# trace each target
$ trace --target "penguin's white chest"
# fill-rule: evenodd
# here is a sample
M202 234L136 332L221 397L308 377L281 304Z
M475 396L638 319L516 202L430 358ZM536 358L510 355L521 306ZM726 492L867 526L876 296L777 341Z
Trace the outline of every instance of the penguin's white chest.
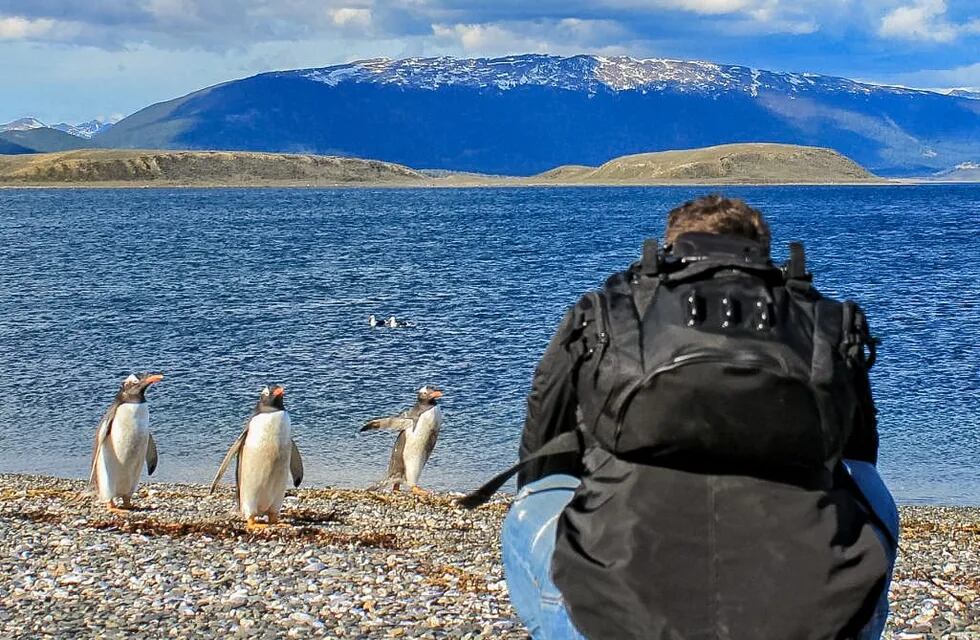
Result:
M291 436L290 418L286 411L257 414L250 420L247 435L240 454L238 479L240 508L245 516L261 515L271 512L278 513L284 498L290 472Z
M415 486L433 448L441 427L442 417L441 410L437 404L419 417L414 427L405 431L406 437L403 458L405 469L405 479L409 486Z
M124 403L117 407L109 433L99 450L99 458L97 468L97 480L100 499L106 501L119 497L129 498L135 491L146 455L149 437L149 421L147 403Z

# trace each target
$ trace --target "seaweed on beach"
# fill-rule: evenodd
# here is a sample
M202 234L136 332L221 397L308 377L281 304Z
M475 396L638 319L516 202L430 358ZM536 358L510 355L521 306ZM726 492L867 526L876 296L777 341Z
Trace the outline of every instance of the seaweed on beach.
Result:
M73 520L72 524L80 528L149 536L183 537L193 535L206 536L217 539L239 538L307 541L325 545L369 547L388 549L400 548L398 537L392 533L371 531L355 533L326 530L306 523L324 524L333 521L332 514L303 510L294 521L301 524L293 525L288 523L255 531L248 531L243 523L206 520L169 521L151 517L116 517L79 521ZM3 512L4 517L25 521L49 524L64 524L69 520L62 514L42 510Z
M425 576L426 583L442 588L453 588L463 591L478 593L485 593L491 591L485 576L454 566L443 564L422 563L418 568L419 572Z

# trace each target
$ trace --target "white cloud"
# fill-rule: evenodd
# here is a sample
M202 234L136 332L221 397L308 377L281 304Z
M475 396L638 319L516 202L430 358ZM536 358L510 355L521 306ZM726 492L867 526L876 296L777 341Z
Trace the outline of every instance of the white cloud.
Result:
M370 26L372 19L372 13L370 9L364 8L343 7L329 11L329 14L334 25L341 27L366 27Z
M741 12L767 5L773 5L778 4L780 0L598 0L594 5L609 8L653 12L664 9L680 10L705 15L721 15Z
M490 55L523 51L546 51L556 53L619 51L639 55L671 55L681 37L686 39L679 49L703 48L710 52L714 43L775 34L825 34L832 38L865 39L869 36L945 43L980 30L980 19L953 19L978 0L405 0L84 0L0 0L0 40L12 40L65 43L121 51L144 45L171 51L211 51L238 55L254 50L259 42L285 46L298 41L359 40L367 48L383 40L398 40L406 52Z
M980 19L975 19L961 25L950 22L946 17L947 5L945 0L916 0L914 4L896 8L882 18L878 33L881 37L900 39L926 41L941 43L951 42L963 34L980 32Z
M947 69L924 70L902 74L889 78L890 81L903 86L937 88L973 87L980 87L980 61L973 64Z
M184 19L197 15L197 4L192 0L148 0L144 6L147 11L152 15L159 18L170 19Z
M440 44L452 51L457 50L467 55L491 56L533 52L566 55L593 53L604 55L621 55L629 52L628 34L615 22L604 20L588 20L576 18L567 18L562 20L508 23L468 24L432 24L432 33ZM609 45L611 40L622 44Z
M55 27L55 21L50 19L42 19L32 20L16 16L10 17L4 17L0 16L0 40L17 40L37 38L45 35Z
M490 24L457 24L453 25L435 24L432 28L434 37L450 44L458 44L464 52L470 53L497 54L503 55L519 51L528 51L537 52L546 50L548 44L544 41L535 39L512 32L498 25Z
M667 0L664 4L670 8L675 8L702 14L726 14L738 12L757 7L758 5L771 4L775 4L768 2L759 2L751 0Z

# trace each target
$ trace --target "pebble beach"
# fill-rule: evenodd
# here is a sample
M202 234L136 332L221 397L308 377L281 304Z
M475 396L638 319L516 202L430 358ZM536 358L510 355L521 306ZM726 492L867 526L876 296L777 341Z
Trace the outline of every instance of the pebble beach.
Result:
M140 510L116 516L82 495L84 482L42 476L0 475L0 638L262 638L295 637L352 638L527 638L509 603L496 539L509 502L506 495L475 511L458 509L450 495L419 496L314 487L290 492L282 515L288 525L247 533L241 519L230 512L233 501L230 485L210 496L203 485L143 484L134 499ZM980 639L980 507L902 507L903 539L891 595L892 614L885 637L907 640L939 638Z

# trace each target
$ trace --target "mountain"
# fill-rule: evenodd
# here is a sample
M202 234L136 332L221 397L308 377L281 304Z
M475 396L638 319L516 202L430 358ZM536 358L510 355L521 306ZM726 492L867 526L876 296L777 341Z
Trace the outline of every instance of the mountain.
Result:
M0 133L0 140L25 148L27 153L60 151L85 148L94 146L93 142L52 128L44 127L38 127L22 130L10 130ZM25 153L25 151L18 152L14 151L11 153Z
M980 163L974 162L964 162L950 169L933 174L930 178L945 181L980 182Z
M0 134L0 155L28 154L34 152L30 149L4 139L2 134Z
M980 158L980 101L905 88L872 85L830 76L774 72L712 63L622 57L523 55L492 59L414 58L401 60L375 59L322 68L267 73L221 84L141 110L94 137L100 146L302 152L377 158L418 167L529 176L559 165L576 164L594 166L626 154L744 142L769 142L829 147L882 175L921 175Z
M94 147L96 143L88 141L98 133L104 131L113 125L98 120L94 120L76 125L61 123L49 126L34 117L25 117L0 125L0 154L14 154L61 151Z
M47 125L32 117L25 117L9 122L0 125L0 132L15 131L25 131L37 128L45 127Z
M103 121L98 119L88 121L78 124L60 123L51 125L51 128L62 131L74 136L89 139L113 126L112 123Z
M957 88L948 91L946 94L951 96L971 99L980 100L980 89L974 88Z
M830 149L779 144L733 144L698 149L668 151L630 155L610 160L599 167L563 166L536 176L539 181L574 184L745 183L761 184L770 183L817 183L872 182L882 180L849 159Z
M323 186L367 184L413 184L424 180L424 176L406 167L384 162L332 157L236 152L204 152L89 149L57 153L0 157L0 183L37 185L52 184L152 185L209 186Z

